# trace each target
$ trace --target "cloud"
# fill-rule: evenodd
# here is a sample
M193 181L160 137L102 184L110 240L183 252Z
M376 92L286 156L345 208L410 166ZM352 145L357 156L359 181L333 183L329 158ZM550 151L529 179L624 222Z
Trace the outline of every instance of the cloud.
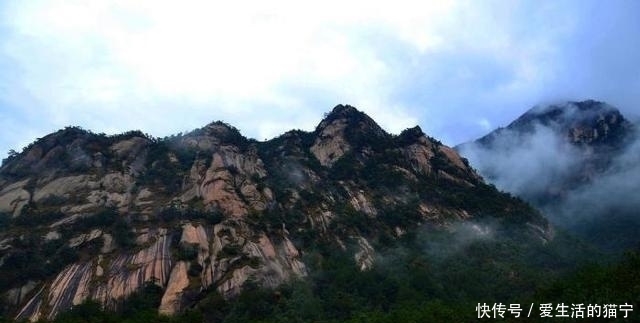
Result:
M294 126L312 128L324 112L339 103L361 104L364 111L385 114L387 92L381 82L388 72L386 65L357 34L369 24L378 26L419 48L428 48L432 41L427 28L421 28L447 7L444 1L414 13L403 5L391 11L380 3L349 5L332 2L309 6L290 1L268 3L240 2L222 5L206 1L186 1L181 3L150 1L129 2L97 1L89 3L78 1L51 2L38 1L22 4L14 3L3 7L2 59L8 67L1 81L5 100L14 99L14 89L21 88L29 95L30 104L19 98L2 108L9 114L31 113L46 121L29 121L60 126L79 123L96 130L125 131L124 127L142 127L157 134L166 134L176 127L164 128L163 118L194 128L212 119L240 121L237 125L249 136L272 137ZM396 131L417 121L401 111L382 124ZM315 102L292 91L300 87L329 94L329 100L321 100L323 106L309 106ZM268 124L260 124L265 116Z
M428 240L423 241L426 253L431 257L441 260L451 257L459 257L461 252L466 248L478 242L492 241L496 239L496 229L500 227L496 220L497 219L487 218L485 219L451 223L446 229L441 232L439 237L435 239L432 237ZM432 231L429 235L433 235Z
M640 53L637 36L640 31L635 2L615 2L601 8L598 2L580 1L558 3L447 1L420 2L412 1L371 1L304 3L293 1L242 1L230 3L190 0L178 2L160 1L38 1L1 3L0 7L0 113L20 121L24 135L4 134L0 140L0 153L33 140L34 132L40 136L70 124L108 133L139 129L157 136L193 129L218 118L236 125L245 135L259 139L272 137L292 128L313 129L324 113L339 103L353 104L368 113L388 131L396 132L419 123L428 133L450 144L466 141L486 131L476 120L486 120L492 125L505 123L523 109L541 101L567 97L577 99L593 96L624 107L634 107L640 83L640 69L635 62Z
M502 190L529 199L543 195L563 184L580 164L583 157L577 149L571 146L556 130L536 123L532 132L524 134L517 130L503 129L489 148L473 143L460 146L460 153L468 159L473 167L478 169L482 176Z
M566 141L566 134L560 132L551 125L545 126L537 123L530 132L515 131L507 128L501 130L490 145L471 143L459 146L461 154L469 159L470 163L487 181L496 185L499 189L516 195L528 201L540 209L554 224L609 250L618 251L634 246L640 241L635 233L640 226L640 220L637 216L637 211L640 206L640 198L637 193L640 189L640 138L635 134L630 134L632 141L619 150L609 147L594 146L580 149ZM575 120L576 111L568 107L560 118Z
M582 186L573 191L567 196L565 204L562 208L553 207L552 210L562 213L563 216L573 216L575 221L585 220L600 215L610 215L611 212L632 212L634 217L638 218L635 213L640 206L640 198L637 193L640 189L640 140L636 139L621 155L616 158L603 174L594 178L594 180L587 185Z

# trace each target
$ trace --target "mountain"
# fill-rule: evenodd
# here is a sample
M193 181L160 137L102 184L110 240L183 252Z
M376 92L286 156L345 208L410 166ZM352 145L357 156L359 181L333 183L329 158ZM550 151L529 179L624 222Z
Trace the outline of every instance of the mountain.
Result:
M154 295L158 313L172 315L196 307L209 314L220 304L265 288L275 288L298 281L311 281L314 286L330 286L341 277L356 277L346 282L373 279L362 286L387 284L378 304L386 304L392 289L413 291L396 295L415 301L436 295L510 295L516 287L527 291L539 275L525 264L523 258L539 260L549 272L553 266L539 259L550 256L556 265L562 263L553 248L560 243L546 219L528 204L485 183L454 150L425 135L419 127L408 129L397 135L388 134L367 115L350 106L337 105L312 132L293 130L263 143L243 137L235 127L217 121L191 132L160 139L135 131L109 137L71 126L39 139L3 162L0 172L0 283L5 315L21 320L52 319L67 310L93 300L106 309L116 310L139 304L141 295ZM362 289L343 290L327 289L314 290L324 298L332 312L337 308L328 301ZM397 282L417 277L414 283L395 283L379 271L397 274ZM336 319L346 319L351 312L345 309ZM354 268L352 276L339 274ZM359 300L373 301L368 294Z
M482 176L499 188L521 197L538 207L555 223L611 251L620 251L640 243L635 233L640 227L640 218L634 213L640 205L640 199L633 192L640 187L640 146L638 139L637 126L628 120L614 107L602 102L589 100L585 101L534 107L504 128L500 128L473 142L455 147L463 156L467 157Z

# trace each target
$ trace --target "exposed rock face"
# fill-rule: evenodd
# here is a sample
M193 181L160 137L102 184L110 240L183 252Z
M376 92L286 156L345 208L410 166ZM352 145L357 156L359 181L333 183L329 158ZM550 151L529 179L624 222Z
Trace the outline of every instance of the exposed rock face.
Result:
M0 212L7 212L11 214L15 217L20 215L23 208L27 205L31 198L31 194L26 190L24 188L30 180L26 179L6 186L0 192Z
M172 263L169 247L171 238L165 229L159 229L153 235L154 239L150 239L149 242L153 241L150 246L134 254L122 254L115 258L109 265L106 274L109 277L107 283L97 288L95 292L95 298L108 305L113 305L111 302L125 297L138 290L145 282L152 281L157 282L160 286L165 286L171 269Z
M162 298L159 310L160 313L166 315L170 315L174 314L180 310L182 306L181 298L183 291L189 286L189 279L187 273L188 263L180 260L173 268L164 294Z
M190 223L188 223L183 226L182 235L180 241L181 244L197 245L200 251L204 252L208 252L209 248L208 243L209 240L205 231L204 227L200 225L195 226Z
M268 198L263 193L258 191L256 185L251 178L259 178L265 176L266 172L256 154L242 154L237 148L225 146L213 154L211 164L202 177L199 187L194 188L195 192L184 196L183 200L194 197L202 197L204 204L212 204L218 207L232 215L238 217L246 215L249 209L263 210L268 202ZM248 206L242 201L247 200Z
M429 141L425 138L413 144L412 144L405 148L405 153L406 155L412 163L413 170L429 174L432 170L430 161L435 155L433 151L434 147Z
M71 197L71 193L83 190L87 188L94 188L96 187L95 183L90 183L87 175L80 175L78 176L73 176L58 178L54 179L35 191L33 199L34 202L38 203L53 197L63 199L68 199Z
M140 289L147 282L153 282L166 288L159 311L164 314L173 314L181 310L183 305L181 297L188 287L193 288L194 277L187 275L188 268L197 264L204 268L198 278L202 282L196 286L201 290L217 284L220 293L229 297L239 293L244 282L251 277L269 286L276 286L291 277L302 277L306 275L305 265L300 261L300 253L286 236L280 244L275 244L266 236L260 236L255 242L239 235L238 230L247 230L247 227L238 228L234 226L218 225L208 228L199 224L187 223L182 228L180 244L186 246L196 246L197 255L193 262L179 261L172 265L169 247L171 238L165 229L143 233L139 241L142 246L150 245L134 254L121 254L108 263L103 257L93 261L73 264L64 269L43 292L36 294L18 314L15 318L33 320L42 317L52 318L61 311L73 305L77 305L88 299L98 300L109 307L115 306L125 297ZM102 233L97 229L89 233L80 235L69 242L69 246L76 246L100 237ZM11 296L15 295L17 291L11 291ZM110 251L102 249L102 254Z
M90 233L84 234L82 234L72 239L68 243L70 247L76 247L86 242L88 242L100 237L101 237L102 233L102 231L97 229L93 229Z
M374 250L373 248L366 239L362 237L358 237L357 239L359 251L355 253L354 257L357 265L362 272L366 270L371 269L374 263Z
M8 230L0 229L0 289L15 308L10 314L19 319L35 320L53 317L72 306L90 300L97 300L107 308L116 308L124 299L151 282L165 289L159 310L162 314L174 314L193 304L193 298L205 290L216 290L226 299L238 296L247 280L269 288L308 275L309 265L304 262L305 244L323 244L352 253L359 270L369 270L375 263L374 239L382 234L400 237L412 227L425 222L439 224L455 220L472 218L484 210L448 202L447 188L472 195L478 189L501 197L497 191L488 192L485 184L456 152L427 136L418 128L408 129L398 136L388 134L366 115L351 106L336 106L312 133L292 131L270 141L258 142L244 138L235 128L221 122L215 122L193 132L160 140L135 132L110 137L94 134L78 128L68 128L40 139L17 156L9 158L0 169L0 211L9 216ZM56 274L36 276L43 271L33 270L33 283L17 283L7 277L19 277L4 261L17 261L9 256L44 251L44 245L57 248L52 255L35 255L47 259L41 264ZM548 224L536 213L530 210L524 218L544 232Z
M299 252L285 236L283 241L279 244L274 244L269 237L263 235L249 239L239 234L249 228L243 225L239 227L219 224L214 227L213 242L210 252L210 258L218 261L212 261L203 269L202 280L206 282L219 284L218 291L224 296L234 296L238 294L243 283L250 277L259 279L267 286L275 287L290 277L301 277L306 275L305 265L301 261Z
M468 166L464 164L464 163L459 155L452 149L448 147L444 146L440 146L439 148L438 146L439 152L440 152L446 156L446 157L453 165L462 170L464 170L468 169Z
M355 210L362 212L370 216L374 216L377 215L377 210L365 195L364 191L361 190L356 193L349 192L351 205L353 206ZM348 191L348 188L345 189Z
M321 128L319 137L311 148L311 151L323 166L329 166L345 154L351 148L344 138L344 131L347 126L347 120L338 120Z
M350 106L338 105L333 110L318 126L315 131L316 135L316 139L310 150L323 166L330 166L353 148L348 141L354 134L370 136L373 138L386 136L384 130L377 125L370 117Z
M167 230L160 229L154 234L155 242L148 247L134 254L119 254L109 265L101 258L91 261L72 264L59 273L52 283L41 292L37 293L17 315L17 319L32 319L45 316L50 319L62 311L73 305L78 305L88 299L98 300L109 307L115 306L118 301L136 291L146 282L154 281L163 286L166 284L171 266L169 250L170 237L167 236ZM107 266L107 280L102 278L105 266ZM92 231L90 237L99 234ZM78 243L75 239L71 243Z

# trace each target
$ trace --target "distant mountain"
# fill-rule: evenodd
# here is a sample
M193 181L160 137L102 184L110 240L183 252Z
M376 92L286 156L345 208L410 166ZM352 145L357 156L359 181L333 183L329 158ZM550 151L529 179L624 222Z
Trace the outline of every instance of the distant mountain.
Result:
M640 217L636 212L640 204L640 197L633 192L640 188L640 147L636 125L627 120L617 109L603 102L590 100L553 105L534 107L504 128L500 128L473 142L455 147L479 172L483 177L500 188L526 199L549 215L554 222L610 250L620 250L637 245L640 241L636 233L640 228Z
M428 263L433 277L450 274L470 278L469 271L435 270L434 258L448 259L448 269L459 261L477 259L478 274L496 276L492 268L510 268L501 286L508 293L513 285L524 286L534 276L514 263L506 267L502 264L532 248L552 248L553 231L544 218L526 203L488 186L454 150L425 135L418 126L395 136L387 133L365 114L350 106L340 105L328 113L313 132L294 130L263 143L243 137L236 128L219 121L185 134L159 139L134 131L110 137L72 126L41 138L4 161L0 171L0 290L5 304L4 314L20 319L53 319L57 314L92 299L108 309L117 309L130 303L127 297L151 291L157 298L160 314L175 314L212 299L212 293L228 301L255 287L270 288L312 276L318 282L335 270L330 260L343 254L359 272L392 265L380 259L407 257L418 259L437 253ZM416 286L435 293L456 291L440 280L430 285L426 279ZM436 237L428 227L455 233L455 239L432 248ZM416 259L408 265L412 276L428 269ZM471 252L472 256L446 258L445 250ZM489 248L498 235L513 242L495 242L496 250ZM466 251L478 240L484 251ZM476 293L487 293L483 286ZM492 240L475 239L483 235Z
M562 136L566 137L567 141L577 147L584 149L601 149L608 150L624 148L633 138L633 125L614 107L602 102L590 100L579 102L568 102L560 105L538 106L531 109L504 128L500 128L475 141L488 147L498 144L501 136L507 135L511 132L516 132L522 136L533 134L537 127L547 127Z

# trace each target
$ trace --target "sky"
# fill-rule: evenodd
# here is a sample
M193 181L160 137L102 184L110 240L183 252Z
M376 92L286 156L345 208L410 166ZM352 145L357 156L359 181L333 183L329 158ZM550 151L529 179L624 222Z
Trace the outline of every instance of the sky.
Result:
M640 1L445 1L326 1L311 3L300 1L177 1L143 0L45 1L0 1L0 157L12 149L19 151L33 140L71 124L99 133L113 134L136 129L160 137L196 129L218 119L238 127L245 136L261 140L270 139L291 129L313 130L327 112L338 104L350 104L365 112L392 134L419 124L425 133L451 146L472 140L499 126L504 126L534 105L588 99L607 101L629 116L640 116Z

